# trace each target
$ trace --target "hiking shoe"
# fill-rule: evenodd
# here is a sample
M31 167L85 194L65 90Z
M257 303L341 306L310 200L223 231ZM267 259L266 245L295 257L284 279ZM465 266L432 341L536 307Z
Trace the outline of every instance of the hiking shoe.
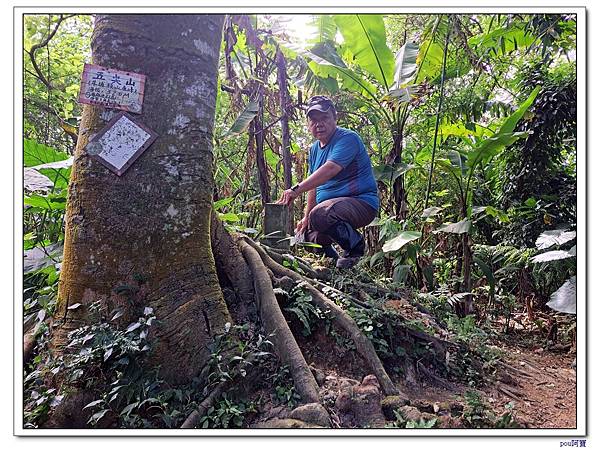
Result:
M357 257L342 257L337 260L336 264L336 268L341 269L349 269L356 265L359 261L360 260L360 256L355 256Z
M335 249L332 245L328 245L323 247L323 252L326 257L336 260L339 258L339 255Z

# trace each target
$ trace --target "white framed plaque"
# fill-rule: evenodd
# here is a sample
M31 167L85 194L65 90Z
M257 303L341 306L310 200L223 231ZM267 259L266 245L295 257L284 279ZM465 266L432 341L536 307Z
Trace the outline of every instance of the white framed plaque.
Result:
M142 108L146 79L145 75L132 72L128 72L85 63L83 71L78 102L83 103L107 107L138 113L142 113Z
M121 176L135 161L155 140L159 135L127 114L123 112L118 114L95 136L89 141L86 147L86 152L93 158L118 175Z

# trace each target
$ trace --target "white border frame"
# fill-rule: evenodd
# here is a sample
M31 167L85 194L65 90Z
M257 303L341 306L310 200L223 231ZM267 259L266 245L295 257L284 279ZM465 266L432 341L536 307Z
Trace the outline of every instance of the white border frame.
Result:
M587 379L587 305L586 301L587 285L587 212L586 208L587 164L587 138L586 134L587 100L587 46L586 7L477 6L480 2L465 0L463 4L473 3L473 6L438 6L404 7L382 6L366 7L352 0L345 1L343 6L322 6L322 2L307 0L303 8L296 7L231 5L198 7L182 6L121 7L114 5L103 7L80 7L81 2L64 2L63 6L15 6L13 10L14 92L14 126L13 133L15 174L14 181L14 255L13 316L14 370L13 433L20 436L345 436L489 436L504 437L521 436L548 437L583 438L587 433L586 394L588 390ZM110 430L24 429L22 413L23 396L22 387L22 343L23 329L20 314L22 307L22 217L23 213L22 194L22 165L23 161L22 128L22 14L67 12L72 13L137 13L150 12L154 14L183 13L227 13L234 10L236 14L248 13L267 14L355 13L357 8L363 13L453 13L457 14L480 13L570 13L577 14L577 89L578 98L577 125L577 189L580 194L577 199L578 245L578 282L577 301L579 305L586 305L586 313L580 312L577 317L578 364L577 377L577 427L573 429L530 429L502 430L438 429L416 430L381 429L365 430L361 429L289 430L232 429L224 430Z

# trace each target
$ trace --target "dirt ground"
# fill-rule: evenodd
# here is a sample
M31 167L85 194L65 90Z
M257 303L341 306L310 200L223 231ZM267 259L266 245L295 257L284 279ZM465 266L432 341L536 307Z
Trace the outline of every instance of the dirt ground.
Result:
M576 428L576 368L573 368L574 354L564 352L555 352L541 348L535 349L526 349L515 345L503 349L509 352L505 362L523 373L512 370L507 371L507 376L502 380L511 388L490 389L486 391L489 396L499 407L510 401L514 403L514 409L518 422L529 428Z
M481 400L487 410L491 410L498 420L507 410L507 405L512 405L512 415L519 427L533 429L563 429L576 428L576 369L574 365L575 351L565 344L568 340L564 332L569 326L568 319L558 317L560 329L563 333L562 345L552 346L545 328L541 329L525 318L525 313L516 313L511 320L509 333L505 334L502 322L491 324L495 331L491 333L487 345L497 347L503 355L501 360L496 366L496 372L483 387L477 387ZM349 385L358 386L369 373L364 361L355 351L349 350L343 342L337 342L322 326L298 341L319 384L321 398L335 417L337 399ZM427 419L437 415L438 421L435 427L458 428L469 427L454 406L466 407L466 392L475 388L460 383L448 381L436 384L435 380L425 381L423 377L413 373L411 377L390 372L392 379L408 400L409 407ZM430 317L418 311L404 299L386 301L385 307L400 312L405 319L417 320L430 327L435 326ZM448 339L446 331L436 327L440 339ZM440 405L452 405L452 413L440 411ZM354 427L341 420L334 427ZM377 426L391 426L389 417L387 422ZM301 335L300 330L294 330L297 337ZM554 320L550 315L539 315Z
M555 350L543 348L541 336L530 333L512 335L493 343L505 353L497 373L497 381L479 389L482 399L498 418L506 411L506 405L512 403L513 415L520 426L532 429L561 429L576 428L576 367L572 366L576 354L565 349ZM314 366L322 368L330 378L347 377L360 381L365 374L355 368L365 369L359 358L351 352L345 353L321 333L317 333L317 345L312 347L307 356ZM400 382L399 387L410 399L412 404L432 405L442 402L464 402L464 394L470 387L451 382L452 389L422 383L407 385Z

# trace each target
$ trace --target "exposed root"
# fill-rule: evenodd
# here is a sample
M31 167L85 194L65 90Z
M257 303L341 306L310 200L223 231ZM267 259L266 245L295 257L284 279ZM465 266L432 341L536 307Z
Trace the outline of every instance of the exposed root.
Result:
M308 277L316 279L322 278L322 276L316 272L313 268L299 258L295 257L294 258L298 266ZM284 259L286 261L286 256L278 253L268 246L262 245L262 247L271 258L279 264L283 266Z
M234 316L234 320L240 323L251 319L255 317L254 310L254 292L251 273L234 239L221 222L214 211L211 212L211 242L212 252L220 280L224 278L233 289L238 301L237 305L228 305L228 309Z
M508 370L511 370L525 377L529 378L533 378L531 374L513 366L507 364L501 361L498 361L497 364L498 364L502 367Z
M356 346L358 353L363 357L374 374L377 378L383 390L386 395L398 395L399 391L393 383L386 372L371 342L362 332L351 317L341 308L322 294L318 289L311 285L307 279L297 273L282 266L277 263L257 244L249 239L245 239L246 246L252 246L262 259L265 265L273 271L273 273L279 276L286 276L303 285L311 295L313 301L320 307L325 310L329 310L335 323L342 329L346 331Z
M296 389L304 402L309 403L319 402L318 386L314 377L278 305L272 286L270 277L256 250L243 240L239 240L240 247L253 275L257 301L261 319L267 334L275 334L274 343L276 353L283 362L289 366Z
M393 290L389 289L374 282L373 285L354 280L353 283L364 288L366 290L374 291L374 293L387 294L397 296L400 294ZM433 313L428 309L419 303L410 298L405 298L405 300L418 310L418 311L431 317L431 318L441 329L447 330L447 326L443 322L439 321Z
M330 291L346 299L357 306L367 309L371 309L371 306L335 288L317 280L314 280L314 283L319 290L326 295L326 290Z
M440 357L444 358L448 348L453 347L459 350L466 350L465 346L457 343L446 341L437 337L408 327L404 327L405 332L410 335L417 339L430 343Z
M180 428L196 428L200 423L201 419L219 396L221 395L225 388L228 383L224 382L218 385L200 404L197 409L190 414L183 423Z
M432 381L449 391L453 390L453 386L449 382L435 374L434 372L430 370L423 364L419 360L416 364L418 371L424 375Z

